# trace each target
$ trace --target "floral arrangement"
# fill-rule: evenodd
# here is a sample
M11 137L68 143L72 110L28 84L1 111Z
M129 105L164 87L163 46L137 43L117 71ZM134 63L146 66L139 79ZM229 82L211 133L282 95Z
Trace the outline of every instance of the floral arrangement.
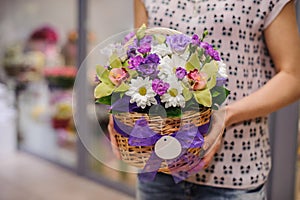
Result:
M112 119L116 132L114 136L123 161L143 169L140 178L153 180L158 171L172 174L176 183L199 171L200 161L206 150L204 137L209 134L210 126L219 127L210 109L218 109L225 100L229 93L225 86L227 80L226 67L225 63L221 60L219 52L204 40L207 34L188 36L170 29L148 29L143 25L137 32L128 34L121 43L113 43L100 51L107 56L107 63L97 66L97 74L96 79L98 84L93 92L97 103L110 105L110 111L113 115ZM222 131L217 128L218 135L212 134L213 138L219 137ZM185 173L180 171L183 166Z
M141 27L136 34L132 33L126 36L123 43L112 44L101 51L108 55L109 62L104 66L97 66L97 79L99 83L94 91L94 95L98 103L112 105L116 99L112 99L112 95L121 98L130 97L130 104L135 105L135 111L142 112L147 112L150 106L158 104L164 106L169 116L177 116L181 113L180 109L191 110L198 106L210 107L217 109L224 101L229 93L225 86L227 78L225 63L221 60L219 53L208 43L203 41L208 32L204 32L202 36L194 35L192 37L182 34L178 34L166 36L161 34L147 35L145 33L146 27ZM124 44L129 42L130 39L132 44L125 48Z
M51 88L61 88L66 89L71 88L73 87L77 72L77 70L75 67L69 66L65 66L63 67L56 67L46 68L44 71L45 78L46 78Z

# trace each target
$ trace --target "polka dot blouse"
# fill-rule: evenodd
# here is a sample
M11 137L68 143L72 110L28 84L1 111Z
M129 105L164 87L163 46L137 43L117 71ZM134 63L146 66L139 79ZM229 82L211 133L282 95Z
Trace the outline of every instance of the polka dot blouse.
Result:
M203 30L208 30L209 34L205 41L212 43L221 52L221 57L227 65L229 80L227 87L232 90L227 103L233 102L247 96L261 87L275 74L274 66L268 52L264 39L263 30L267 28L289 0L175 0L143 0L148 13L148 27L161 26L178 30L189 35L198 34L202 34ZM255 187L265 182L269 173L271 166L271 154L268 127L268 117L262 117L236 124L226 129L221 150L214 155L213 163L206 169L201 171L187 180L191 182L219 187L236 188L248 188Z

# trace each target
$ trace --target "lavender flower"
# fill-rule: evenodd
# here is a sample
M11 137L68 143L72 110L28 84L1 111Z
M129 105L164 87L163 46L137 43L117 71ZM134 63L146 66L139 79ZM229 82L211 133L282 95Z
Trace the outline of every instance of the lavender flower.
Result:
M148 63L146 64L151 63L159 64L160 59L158 55L156 54L150 54L145 58L145 62L143 63Z
M207 54L213 58L214 60L219 61L221 60L219 54L216 50L214 50L212 46L209 46L206 50L206 54Z
M217 77L216 86L221 86L225 85L228 80L227 78L221 77Z
M137 52L136 54L136 48L134 47L130 47L127 52L127 56L129 57L133 57L136 56Z
M186 76L187 72L184 68L180 67L179 66L176 70L176 77L181 80Z
M155 63L143 63L139 65L136 68L136 69L142 76L146 77L150 76L149 77L153 78L157 75L159 71L157 69L157 64Z
M152 41L152 36L148 35L139 40L137 39L134 40L134 46L136 47L140 47L146 45L151 45Z
M191 38L185 35L181 34L175 34L177 35L172 35L167 37L166 41L167 43L171 48L174 52L181 54L184 52L188 44L191 43Z
M170 86L169 83L163 82L162 80L156 79L152 81L152 88L154 92L161 96L166 93Z
M196 45L197 46L201 45L200 44L199 36L195 34L192 36L192 44Z
M200 47L204 48L206 50L212 46L206 42L200 42Z
M128 68L131 69L137 69L137 68L144 60L144 58L142 56L138 55L139 56L132 57L129 59L128 64L129 64Z
M138 52L142 53L140 54L145 54L150 52L151 50L151 45L149 44L143 44L145 45L140 45L140 47L138 47Z

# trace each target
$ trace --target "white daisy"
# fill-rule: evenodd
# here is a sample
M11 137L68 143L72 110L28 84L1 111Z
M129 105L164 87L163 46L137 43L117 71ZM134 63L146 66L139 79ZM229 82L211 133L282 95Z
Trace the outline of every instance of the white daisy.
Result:
M179 106L183 108L184 106L185 108L185 100L182 94L182 92L183 88L182 88L181 84L175 76L170 76L167 81L170 85L170 87L167 92L163 95L161 97L161 101L165 103L165 107L167 108L172 106L173 107L177 107Z
M158 75L160 79L164 80L167 79L168 76L175 73L176 69L176 68L181 67L185 68L186 61L181 57L175 54L171 56L173 57L171 58L168 56L163 57L160 61L160 65L158 67L159 71L160 70Z
M130 103L132 103L136 102L138 107L140 107L144 109L147 106L151 106L151 104L157 104L157 102L155 98L156 94L153 90L152 87L152 82L147 76L144 80L142 77L137 77L137 79L132 79L130 85L129 83L130 88L129 89L125 94L129 96L131 96Z

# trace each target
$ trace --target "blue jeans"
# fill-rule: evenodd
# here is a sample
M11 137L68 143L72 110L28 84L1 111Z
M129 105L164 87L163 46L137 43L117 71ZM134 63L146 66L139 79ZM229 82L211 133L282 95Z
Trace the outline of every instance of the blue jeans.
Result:
M183 181L177 184L174 183L173 178L169 175L161 173L158 173L154 181L152 182L146 182L140 181L138 182L137 199L140 200L249 200L267 200L265 190L264 184L254 189L249 190L247 189L235 189L221 188L201 185L195 184L189 182Z

